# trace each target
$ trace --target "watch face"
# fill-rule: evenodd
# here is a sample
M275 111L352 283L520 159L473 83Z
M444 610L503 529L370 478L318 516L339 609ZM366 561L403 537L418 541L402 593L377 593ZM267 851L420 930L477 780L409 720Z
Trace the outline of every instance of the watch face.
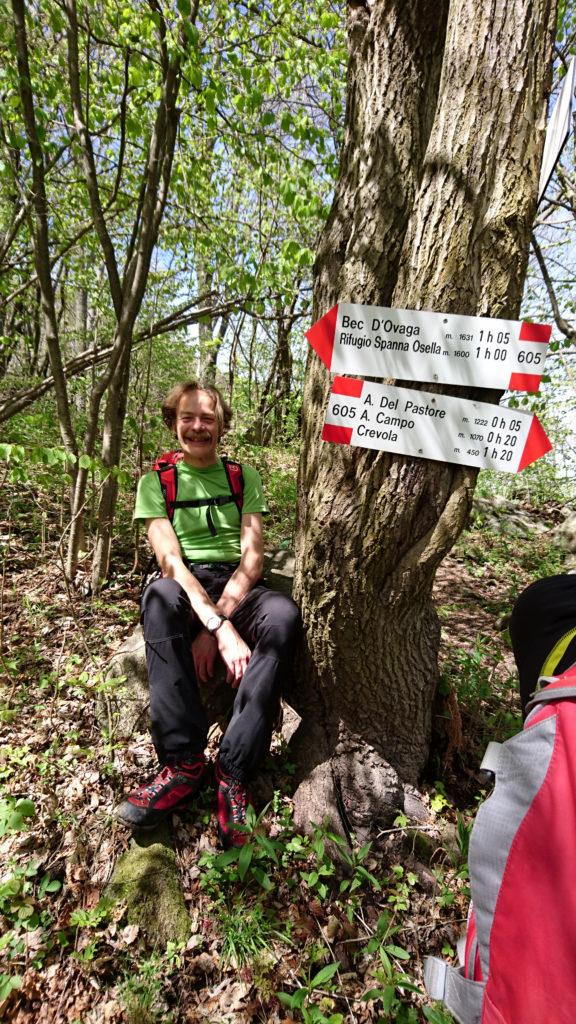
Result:
M212 633L218 628L222 621L223 621L221 617L217 615L214 615L209 617L206 623L206 628L208 632Z

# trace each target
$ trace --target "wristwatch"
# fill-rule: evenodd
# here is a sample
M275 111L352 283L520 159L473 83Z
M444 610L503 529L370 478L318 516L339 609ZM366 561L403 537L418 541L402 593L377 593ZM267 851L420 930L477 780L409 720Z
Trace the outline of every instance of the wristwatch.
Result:
M210 616L206 622L205 625L206 630L211 634L215 634L218 630L224 621L229 621L227 616L214 614Z

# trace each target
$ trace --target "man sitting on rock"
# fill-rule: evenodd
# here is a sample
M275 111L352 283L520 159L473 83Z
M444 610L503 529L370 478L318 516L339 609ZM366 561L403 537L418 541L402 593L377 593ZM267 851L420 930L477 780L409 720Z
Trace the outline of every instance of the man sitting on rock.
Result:
M247 835L237 828L245 824L249 782L269 750L274 720L299 629L299 612L292 599L267 589L262 579L263 557L262 513L267 511L259 473L244 464L241 508L231 496L230 481L216 448L231 419L231 410L216 387L190 382L175 387L162 406L163 420L176 437L184 458L177 463L177 502L171 523L158 471L147 472L139 482L134 519L143 522L163 577L147 585L141 601L141 617L146 645L153 741L161 769L152 782L133 791L115 811L116 819L132 828L152 828L168 815L188 805L206 781L208 768L205 752L208 724L199 689L212 675L218 655L227 669L227 680L236 690L232 716L221 743L215 766L219 837L224 848L243 845Z

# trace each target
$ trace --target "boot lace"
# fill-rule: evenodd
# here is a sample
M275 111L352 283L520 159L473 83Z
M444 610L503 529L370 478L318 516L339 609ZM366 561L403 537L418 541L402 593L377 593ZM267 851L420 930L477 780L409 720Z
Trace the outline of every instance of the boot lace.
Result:
M135 790L133 795L141 798L148 797L152 798L156 796L167 782L171 779L174 771L171 765L166 765L150 784L143 785Z
M197 780L204 769L204 765L203 761L199 759L197 763L186 763L185 767L182 765L165 765L151 783L143 785L134 791L133 796L140 798L148 798L153 799L162 789L165 785L173 779L175 775L179 775L185 779Z
M244 784L238 780L231 780L228 784L228 794L230 802L231 818L234 824L244 824L246 820L246 812L248 804L248 795L247 790Z

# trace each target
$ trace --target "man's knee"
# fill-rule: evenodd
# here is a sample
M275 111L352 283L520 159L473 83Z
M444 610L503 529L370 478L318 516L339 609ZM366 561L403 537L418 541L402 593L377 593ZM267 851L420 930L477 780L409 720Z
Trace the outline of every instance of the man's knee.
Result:
M297 637L301 628L301 616L297 605L290 597L270 590L267 594L263 607L262 625L263 633L275 637L282 644L292 643Z
M150 584L146 589L143 595L141 605L141 619L146 633L157 636L167 625L172 629L189 619L191 611L190 602L184 590L177 582L172 579L161 578Z

